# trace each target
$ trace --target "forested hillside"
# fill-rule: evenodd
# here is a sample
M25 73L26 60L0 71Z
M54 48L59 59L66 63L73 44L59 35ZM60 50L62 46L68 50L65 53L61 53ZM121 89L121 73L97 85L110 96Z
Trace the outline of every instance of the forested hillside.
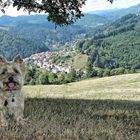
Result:
M96 67L98 67L104 69L119 69L124 70L128 69L129 70L140 69L140 38L140 15L138 14L129 14L108 25L105 26L93 33L91 33L83 40L77 43L77 48L81 53L86 54L90 56L90 60L89 61Z
M81 39L83 37L89 32L90 28L91 27L82 26L84 21L74 25L62 27L57 27L55 30L55 25L47 21L46 16L44 15L35 15L31 16L24 16L14 17L4 16L0 17L0 54L2 54L6 56L6 57L10 59L19 52L23 57L28 57L32 54L49 50L52 50L62 48L63 48L66 42L69 47L71 43L79 38ZM101 22L101 17L100 18L99 23L103 24L103 21ZM97 25L98 21L96 21ZM86 19L86 14L85 17Z
M1 28L0 33L0 54L3 55L9 59L12 59L15 55L19 53L20 54L24 57L30 56L33 52L34 53L42 51L47 51L48 49L48 47L44 44L40 42L42 41L34 40L33 40L26 38L18 36L15 34L8 31L2 30ZM30 35L31 37L31 34Z

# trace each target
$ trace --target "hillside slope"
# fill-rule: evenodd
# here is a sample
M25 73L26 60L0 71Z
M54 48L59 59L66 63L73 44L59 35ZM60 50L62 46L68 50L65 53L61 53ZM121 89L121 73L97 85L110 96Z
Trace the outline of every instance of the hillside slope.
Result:
M128 74L126 75L122 75L109 77L94 79L84 80L84 81L72 83L64 85L56 85L36 86L25 86L23 90L25 94L25 96L35 98L33 97L44 98L56 98L75 99L105 99L124 100L140 100L140 74Z
M78 21L74 24L88 27L93 27L94 28L105 24L109 23L110 20L109 20L103 16L101 16L94 14L85 14L84 17L80 18L82 19L76 20Z
M1 54L5 55L8 59L12 59L15 54L19 53L24 57L28 57L33 54L36 53L43 52L48 50L52 50L61 48L65 47L64 46L66 42L69 47L71 43L79 38L83 38L84 35L88 32L90 28L88 27L84 27L81 25L74 25L62 27L57 27L55 30L55 25L49 22L48 22L45 15L34 15L32 16L24 16L14 17L4 16L0 17L0 54Z
M82 53L91 56L91 60L93 64L97 67L105 69L113 69L117 68L132 69L140 69L140 55L139 57L140 51L140 39L139 41L140 35L140 15L133 14L129 14L119 19L114 22L107 25L103 27L99 30L90 34L84 40L80 41L77 45L78 50Z

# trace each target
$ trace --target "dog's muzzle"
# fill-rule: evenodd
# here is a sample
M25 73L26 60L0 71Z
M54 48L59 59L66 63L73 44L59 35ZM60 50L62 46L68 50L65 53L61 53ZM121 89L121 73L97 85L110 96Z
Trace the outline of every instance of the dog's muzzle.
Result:
M4 83L5 86L7 90L11 90L15 89L18 84L19 83L15 82L13 77L11 75L8 79L8 81Z

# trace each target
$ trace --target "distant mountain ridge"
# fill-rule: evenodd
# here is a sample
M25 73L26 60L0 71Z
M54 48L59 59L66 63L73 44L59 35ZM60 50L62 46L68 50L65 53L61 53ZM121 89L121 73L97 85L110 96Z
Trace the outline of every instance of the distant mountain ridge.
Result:
M0 19L0 26L17 26L21 24L22 24L43 25L45 27L50 29L55 28L55 24L54 24L50 22L48 22L47 17L47 15L32 15L28 16L19 16L15 17L7 16L1 16ZM82 19L76 20L78 21L73 24L76 25L91 27L95 27L101 25L102 25L108 22L108 21L105 17L94 14L84 14L84 16L80 18Z
M75 24L76 25L82 25L88 27L93 27L93 28L106 24L110 22L111 21L106 18L107 17L97 15L95 14L85 14L85 16L78 20L77 21Z
M140 11L140 4L134 6L132 6L128 8L116 9L107 10L95 11L92 12L92 11L88 13L94 14L105 17L106 18L109 20L115 20L121 17L131 13L139 13Z
M96 15L92 15L86 14L83 18L76 23L70 26L58 27L55 30L55 25L50 22L47 21L47 15L41 15L21 16L16 17L4 16L0 17L0 54L6 55L9 59L13 58L15 54L20 53L24 57L28 57L33 54L49 50L51 50L63 48L63 47L66 43L69 47L71 43L79 38L80 39L84 37L92 28L107 23L107 20L103 17L98 16Z
M22 16L13 17L5 15L3 16L1 16L0 19L0 26L8 26L13 27L18 26L22 24L22 25L25 24L35 24L39 25L44 24L44 27L46 24L46 28L53 28L55 27L54 24L51 23L47 21L47 16L45 15L38 15Z

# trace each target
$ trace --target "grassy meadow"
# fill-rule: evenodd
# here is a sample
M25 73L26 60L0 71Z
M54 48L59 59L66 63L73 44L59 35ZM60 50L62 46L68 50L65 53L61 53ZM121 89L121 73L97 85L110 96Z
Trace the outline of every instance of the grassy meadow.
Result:
M86 80L79 82L62 85L31 86L26 86L22 89L26 98L25 101L25 113L24 111L25 118L29 118L24 125L18 125L13 122L11 122L7 128L0 128L0 140L10 140L14 139L21 140L72 140L139 140L140 136L140 74L131 74L127 75L123 75L103 78Z
M23 91L26 97L35 98L35 97L40 98L54 98L73 99L88 99L93 100L98 99L102 99L107 100L105 99L118 100L127 100L140 101L140 74L125 74L127 75L122 75L109 77L94 79L85 80L68 84L62 85L49 85L43 86L45 85L33 86L25 86L23 89Z

